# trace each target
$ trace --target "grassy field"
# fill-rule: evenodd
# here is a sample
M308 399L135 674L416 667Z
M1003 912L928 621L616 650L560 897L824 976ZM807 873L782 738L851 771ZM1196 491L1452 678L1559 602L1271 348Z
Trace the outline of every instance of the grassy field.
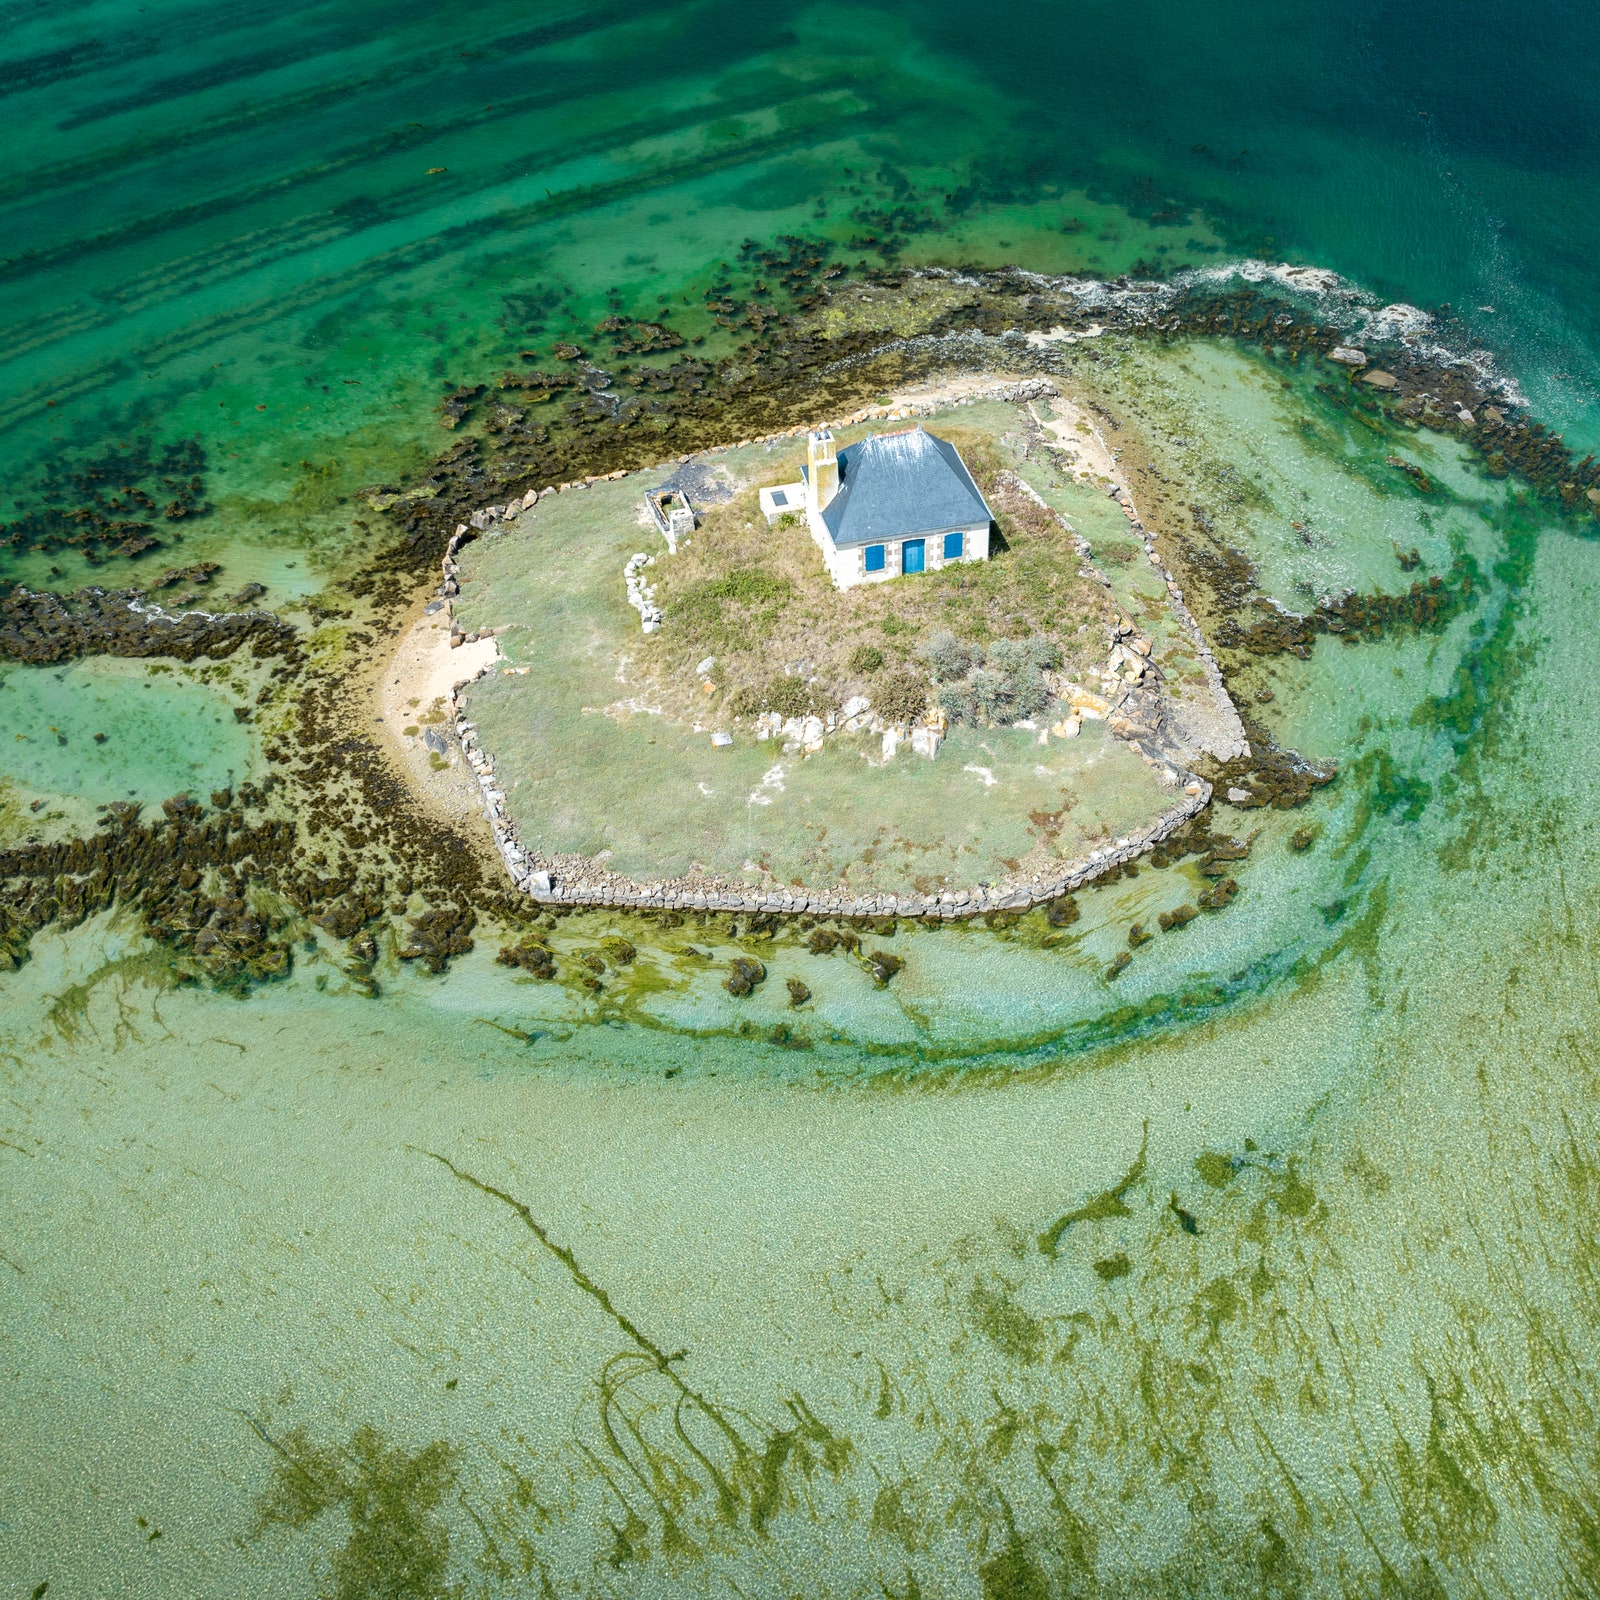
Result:
M1143 824L1174 800L1140 760L1091 721L1070 741L1012 728L957 727L932 762L906 751L885 765L875 735L838 735L806 760L754 735L728 704L739 688L799 666L829 699L872 690L872 672L851 678L846 663L862 642L880 649L886 672L915 661L917 645L940 627L978 638L1045 628L1086 665L1104 658L1103 591L1078 577L1078 561L1066 534L1009 519L1011 548L987 564L836 594L804 529L769 530L744 508L758 486L792 476L796 453L755 445L713 457L734 494L677 558L639 517L646 475L560 495L463 551L462 594L455 610L464 629L499 627L505 665L467 690L468 711L496 765L521 842L544 853L603 857L608 869L642 879L703 871L746 882L924 892L1036 870ZM991 452L990 468L1016 463L1023 414L1013 406L980 405L929 422L947 437L962 427ZM718 578L718 550L748 551L766 579L677 633L683 594ZM647 573L667 618L659 634L645 636L624 592L623 564L641 549L659 556ZM710 692L694 669L701 653L722 655ZM732 733L732 745L712 746L713 731Z

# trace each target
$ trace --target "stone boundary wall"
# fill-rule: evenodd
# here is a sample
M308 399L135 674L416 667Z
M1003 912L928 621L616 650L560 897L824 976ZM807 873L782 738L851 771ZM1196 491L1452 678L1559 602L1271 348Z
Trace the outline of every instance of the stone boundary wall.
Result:
M507 814L505 793L496 783L493 757L483 749L460 704L461 683L450 695L463 756L475 775L492 837L513 882L540 904L639 910L666 909L847 917L896 916L955 921L1001 910L1022 910L1054 900L1149 851L1210 804L1213 786L1170 762L1184 782L1183 797L1148 827L1095 849L1049 874L931 895L878 893L859 896L837 891L790 889L755 891L745 884L700 876L642 882L599 870L590 858L570 855L545 856L521 847ZM547 487L504 505L484 508L455 529L443 558L440 594L448 600L459 592L458 548L496 521L514 517L544 498L630 475L617 472ZM707 455L805 435L813 429L931 414L963 401L927 401L896 407L870 407L844 417L740 441L698 453ZM1163 570L1176 611L1195 643L1243 746L1243 732L1214 660L1170 575ZM1059 393L1049 378L999 384L962 399L1022 403ZM1018 485L1063 524L1096 580L1110 587L1080 535L1019 478ZM1145 538L1154 565L1161 566L1129 496L1121 489L1115 492L1136 530ZM640 470L638 476L658 474L669 462ZM452 646L463 641L452 625Z
M1171 606L1199 656L1224 729L1224 736L1205 748L1219 761L1230 761L1251 754L1242 722L1227 690L1221 670L1194 617L1183 601L1183 591L1158 555L1153 536L1146 530L1126 489L1114 486L1108 496L1117 499L1135 532L1139 534L1149 561L1166 584ZM1111 581L1092 562L1092 549L1072 525L1019 476L1007 474L1017 488L1053 517L1071 536L1091 575L1108 589Z

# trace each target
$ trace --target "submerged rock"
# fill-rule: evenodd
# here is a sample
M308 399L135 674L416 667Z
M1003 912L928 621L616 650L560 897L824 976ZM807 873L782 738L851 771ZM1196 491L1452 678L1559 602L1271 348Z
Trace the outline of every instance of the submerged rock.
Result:
M730 993L738 997L748 996L766 977L766 970L762 963L752 958L740 957L732 959L728 976L723 985Z

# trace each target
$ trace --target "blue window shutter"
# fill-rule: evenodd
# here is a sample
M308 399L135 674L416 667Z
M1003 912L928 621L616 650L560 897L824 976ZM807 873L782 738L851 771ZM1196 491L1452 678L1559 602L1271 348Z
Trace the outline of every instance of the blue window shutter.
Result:
M864 567L867 572L882 571L885 567L885 546L879 544L866 547L864 553Z
M964 534L959 532L945 534L943 544L943 556L945 560L957 560L963 557L964 551Z

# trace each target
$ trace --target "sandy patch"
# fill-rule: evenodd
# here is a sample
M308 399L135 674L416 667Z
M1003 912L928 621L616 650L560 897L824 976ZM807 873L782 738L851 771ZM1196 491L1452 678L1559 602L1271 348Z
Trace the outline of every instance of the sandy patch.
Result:
M395 652L383 668L378 697L382 727L392 754L418 796L436 813L453 822L482 822L482 804L476 786L463 763L455 736L449 696L454 688L479 676L501 658L497 643L492 637L451 649L449 611L442 609L430 615L421 615L403 632ZM446 735L444 752L431 750L425 738L430 728Z
M1048 420L1040 414L1040 405L1031 402L1029 409L1035 420L1049 437L1046 442L1050 448L1060 452L1064 459L1062 463L1081 479L1115 484L1120 482L1118 467L1106 442L1085 410L1062 394L1050 399L1047 407L1051 414Z

